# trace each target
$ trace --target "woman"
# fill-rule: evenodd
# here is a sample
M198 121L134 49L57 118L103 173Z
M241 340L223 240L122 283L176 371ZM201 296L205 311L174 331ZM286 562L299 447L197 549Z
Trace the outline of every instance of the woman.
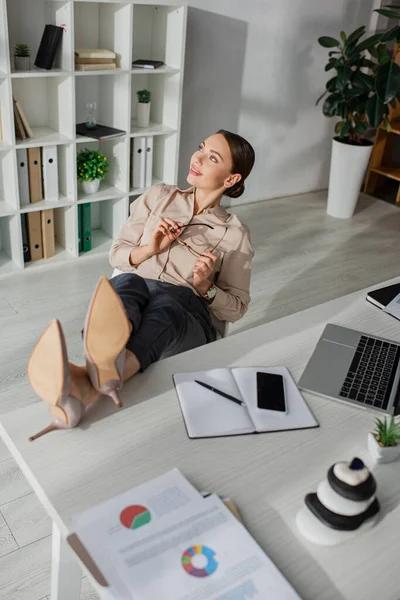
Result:
M123 382L162 357L175 354L216 340L216 333L209 314L223 321L235 322L245 314L250 300L249 289L253 251L247 229L236 216L228 213L220 204L223 194L236 199L244 192L244 182L254 165L254 150L246 140L235 134L222 130L203 141L192 157L187 180L192 187L184 191L175 186L163 185L154 186L132 204L129 218L122 228L110 251L110 264L122 273L108 281L104 276L100 279L88 310L84 330L85 368L68 362L64 336L58 319L51 322L35 346L28 364L28 376L33 390L50 405L51 425L29 439L34 439L52 430L75 427L79 422L86 406L103 394L111 397L117 406L122 406L118 394Z

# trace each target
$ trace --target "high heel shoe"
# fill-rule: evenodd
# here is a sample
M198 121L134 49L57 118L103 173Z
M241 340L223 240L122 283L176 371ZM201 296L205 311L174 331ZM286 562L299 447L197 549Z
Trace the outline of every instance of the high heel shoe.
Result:
M30 357L27 370L30 383L35 393L50 405L51 422L49 426L28 439L32 441L49 432L58 429L74 428L81 419L84 409L81 401L69 394L70 386L70 374L64 335L59 320L53 320L47 327L39 339Z
M103 276L98 283L90 304L86 318L84 330L84 345L88 375L93 386L97 391L112 398L117 407L121 407L122 403L119 398L118 392L122 388L125 357L125 348L131 334L132 326L127 316L122 302L107 278Z

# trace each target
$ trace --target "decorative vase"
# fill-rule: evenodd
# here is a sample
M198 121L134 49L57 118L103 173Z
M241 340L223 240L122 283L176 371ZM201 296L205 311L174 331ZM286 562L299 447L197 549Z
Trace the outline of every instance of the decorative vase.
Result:
M150 108L151 102L148 103L138 102L137 107L137 126L141 128L146 128L149 126L150 118Z
M400 445L389 447L384 447L380 446L373 433L369 432L368 435L368 450L375 463L379 464L388 463L397 460L400 456Z
M328 215L338 218L352 218L360 192L362 181L369 161L373 146L372 142L368 145L358 146L344 143L337 138L333 138L330 172L327 211Z
M82 189L85 194L92 194L97 192L99 188L100 183L99 179L89 181L85 182L81 182Z
M15 71L29 71L30 69L30 56L26 57L14 56L14 65Z

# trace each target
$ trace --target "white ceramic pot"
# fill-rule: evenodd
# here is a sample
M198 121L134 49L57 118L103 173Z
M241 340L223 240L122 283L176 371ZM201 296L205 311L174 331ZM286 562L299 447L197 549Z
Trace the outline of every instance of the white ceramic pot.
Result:
M373 145L363 146L357 146L344 143L333 138L329 183L327 213L329 215L338 218L352 218L360 192L362 182L369 160L372 151Z
M99 178L94 180L86 182L81 182L81 186L84 193L87 194L92 194L97 192L99 188L100 182Z
M137 123L138 127L145 128L149 126L150 118L150 108L151 102L147 103L143 103L139 102L137 104Z
M14 56L14 67L16 71L29 71L30 69L30 57L24 57Z
M368 450L375 463L380 464L384 463L388 463L397 460L400 456L400 445L395 446L391 447L384 447L380 446L374 435L370 432L368 435Z

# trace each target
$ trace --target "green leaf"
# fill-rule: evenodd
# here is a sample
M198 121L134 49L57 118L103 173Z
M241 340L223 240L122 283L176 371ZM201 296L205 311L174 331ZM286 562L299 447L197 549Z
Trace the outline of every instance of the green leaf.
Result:
M356 124L356 130L360 133L362 134L365 133L368 128L366 124L364 122L360 121L359 120Z
M334 38L332 37L327 36L323 36L318 38L318 43L322 46L326 48L332 48L330 47L340 46L340 42Z
M331 57L336 54L340 54L341 53L338 49L337 51L330 51L329 50L328 55Z
M368 98L367 105L367 114L370 125L374 128L378 127L381 123L386 110L386 105L382 102L380 100L376 94Z
M348 115L349 111L349 107L348 103L344 100L341 100L338 104L336 114L340 116L344 119L346 119Z
M377 95L382 102L386 104L396 95L400 88L400 67L392 61L390 61L381 67L377 73L376 84Z
M359 64L360 67L367 67L373 69L375 68L376 64L376 63L368 59L364 58L363 57Z
M339 136L341 138L345 137L349 133L350 129L350 122L348 121L346 121L342 127L340 131Z
M324 115L329 117L333 116L339 113L335 112L337 111L338 104L341 100L341 96L338 94L330 94L325 100L323 106L323 113Z
M358 40L365 32L365 26L361 26L358 28L351 34L350 35L347 40L348 44Z
M381 39L381 42L388 42L396 38L399 33L400 27L398 26L396 26L391 29L390 29L384 34L383 35ZM400 14L399 17L400 19Z
M325 90L323 94L318 98L315 105L317 106L320 101L328 92L328 90Z
M351 80L352 85L364 91L367 90L372 90L374 86L374 78L370 75L368 75L360 71L355 71L353 76Z
M340 36L343 42L346 43L346 35L344 31L341 31L340 34Z
M337 81L338 77L336 76L332 78L326 83L326 87L327 91L332 92L337 91L336 88Z
M377 49L373 46L368 49L368 50L372 57L373 56L374 58L378 58L378 54Z
M400 19L400 13L396 13L395 11L392 11L384 9L375 9L374 12L376 12L381 15L387 17L387 18ZM396 7L399 8L400 8L400 7Z
M342 128L346 122L347 121L340 121L336 123L334 130L336 134L339 134Z
M335 67L336 60L334 59L330 59L330 60L325 67L325 71L327 71Z
M375 34L364 40L359 44L356 46L355 51L361 52L361 51L369 49L374 46L381 40L382 34Z
M339 91L343 91L346 86L349 82L353 72L348 66L345 66L338 69L337 81L336 83L338 92Z

